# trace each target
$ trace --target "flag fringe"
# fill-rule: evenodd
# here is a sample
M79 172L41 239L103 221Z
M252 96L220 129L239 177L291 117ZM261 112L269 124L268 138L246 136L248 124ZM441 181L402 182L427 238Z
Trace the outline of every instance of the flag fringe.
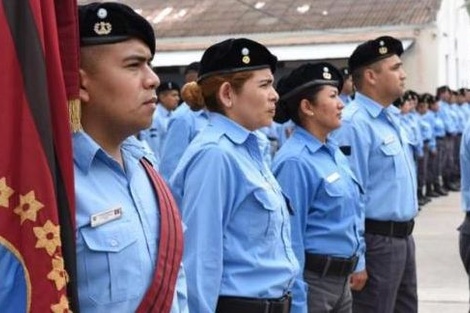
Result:
M69 118L71 130L72 132L76 132L82 129L81 122L81 107L80 100L78 99L68 100Z

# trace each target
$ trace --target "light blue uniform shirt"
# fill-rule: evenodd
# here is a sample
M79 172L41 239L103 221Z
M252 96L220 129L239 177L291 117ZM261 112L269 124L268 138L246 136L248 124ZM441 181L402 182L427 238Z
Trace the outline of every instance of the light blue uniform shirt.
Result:
M446 102L441 100L440 102L439 100L439 109L437 113L444 123L446 133L449 135L450 134L456 134L457 130L456 122L455 122L454 118L454 114L451 110L450 105Z
M445 137L446 134L444 122L438 113L439 112L428 111L425 115L426 120L430 121L433 127L433 132L436 137L437 138L441 138Z
M190 109L186 110L181 110L181 109L175 112L175 118L170 119L165 141L162 147L161 153L160 170L163 177L167 180L171 177L181 157L189 144L195 137L209 122L209 114L206 110L192 111Z
M461 203L462 210L466 212L470 212L470 123L467 122L465 129L462 135L460 150L460 157L461 177Z
M295 212L291 222L293 247L302 269L305 262L305 252L345 258L349 258L356 255L360 258L356 271L361 271L365 269L364 254L365 250L364 235L364 209L361 199L361 188L350 168L346 158L335 144L328 140L325 145L301 127L297 127L292 135L278 152L273 162L273 171L283 190L290 199L290 203ZM301 273L296 281L293 293L293 313L307 312L306 287Z
M365 194L365 214L366 218L385 221L408 221L416 216L418 207L416 193L417 187L415 167L409 150L405 148L408 144L406 135L399 125L398 117L394 106L390 106L386 109L370 98L357 92L354 101L343 110L343 122L341 127L332 134L340 146L350 146L351 154L348 158L352 169L364 190Z
M73 134L76 203L77 245L77 279L81 312L86 313L110 312L117 313L135 312L152 281L157 256L160 227L159 222L160 215L154 189L139 161L146 153L138 140L132 136L124 142L121 149L125 170L90 137L84 131ZM171 312L187 312L186 285L184 277L184 271L180 270ZM92 215L105 212L111 209L120 209L122 213L121 217L93 227L90 223Z
M464 113L462 108L459 104L455 103L450 104L450 108L454 115L454 120L456 123L457 133L461 135L465 127L466 120L465 113Z
M433 131L433 127L430 121L426 118L428 111L425 115L420 115L419 119L419 123L420 129L422 135L423 141L427 141L428 142L428 146L431 151L436 151L436 139Z
M414 155L419 156L423 156L423 144L422 137L417 119L416 119L411 112L406 114L400 114L399 116L400 124L403 128L409 141L411 150Z
M470 120L470 104L466 102L464 102L461 106L462 111L464 112L465 120L466 121ZM467 123L464 123L464 128L466 124Z
M170 181L175 197L180 205L184 222L188 226L185 235L185 250L184 265L187 272L189 312L207 313L215 311L219 295L259 298L279 298L291 289L299 270L298 263L291 246L290 217L286 203L276 180L262 159L256 135L224 116L217 113L211 113L211 121L191 143L185 152Z
M340 93L339 97L344 105L347 106L352 100L351 96L349 95L344 94Z

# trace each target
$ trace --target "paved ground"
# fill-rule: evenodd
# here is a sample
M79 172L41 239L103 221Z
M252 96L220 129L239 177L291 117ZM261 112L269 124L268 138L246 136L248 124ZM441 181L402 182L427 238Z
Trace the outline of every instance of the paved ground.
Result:
M418 279L419 313L469 313L469 308L468 302L469 296L468 280L459 257L457 228L463 219L463 214L460 209L460 193L454 193L435 199L423 208L416 220L416 225L414 233L416 244Z

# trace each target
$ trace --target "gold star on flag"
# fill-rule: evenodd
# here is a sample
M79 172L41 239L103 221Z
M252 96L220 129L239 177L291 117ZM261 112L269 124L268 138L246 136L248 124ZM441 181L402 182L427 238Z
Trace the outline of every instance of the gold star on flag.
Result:
M13 195L14 191L13 189L9 187L6 183L6 178L4 177L3 176L0 180L0 206L2 206L8 208L9 206L9 198Z
M54 281L57 290L60 290L65 287L67 280L68 282L68 277L67 273L64 268L64 262L62 257L55 257L52 261L52 267L53 267L52 271L48 273L47 278L50 280Z
M35 222L37 217L37 212L43 208L44 206L42 203L36 200L34 191L31 191L25 195L20 195L20 204L14 209L14 213L20 216L21 220L21 225L27 219Z
M69 304L67 298L63 295L62 295L59 303L52 305L51 306L51 311L54 313L72 313L72 312L69 308Z
M33 231L38 240L35 247L38 248L44 248L51 257L56 250L58 246L61 246L60 235L60 227L55 225L49 220L41 227L33 227Z

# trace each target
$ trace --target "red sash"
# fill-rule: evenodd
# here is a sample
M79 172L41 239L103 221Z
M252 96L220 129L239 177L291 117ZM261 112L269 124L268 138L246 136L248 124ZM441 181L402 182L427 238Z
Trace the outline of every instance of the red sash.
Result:
M156 261L156 267L152 283L145 295L136 312L139 313L166 313L170 312L174 294L175 287L183 252L183 239L182 224L178 208L172 195L165 182L153 167L148 160L142 158L141 163L144 167L153 185L158 198L160 213L160 237L158 249L158 257Z

